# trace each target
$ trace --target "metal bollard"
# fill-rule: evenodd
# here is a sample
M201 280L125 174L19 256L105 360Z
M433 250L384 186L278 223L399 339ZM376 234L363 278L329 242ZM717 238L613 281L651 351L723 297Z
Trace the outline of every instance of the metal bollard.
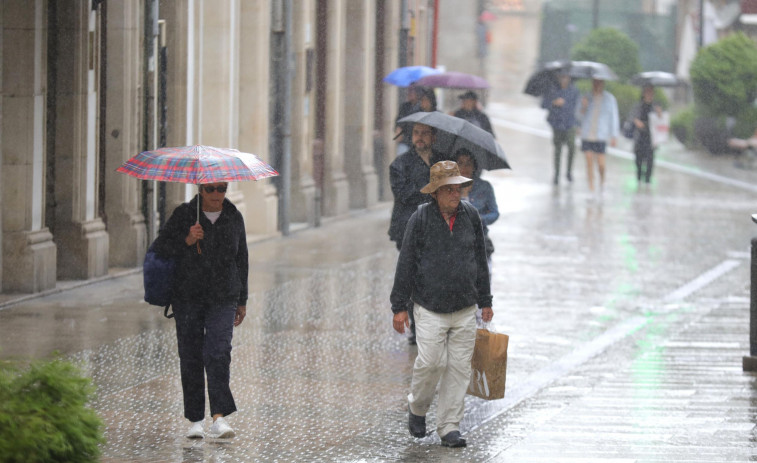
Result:
M757 371L757 236L751 240L751 257L750 280L750 356L743 356L743 371L748 371L752 372ZM753 214L752 217L753 222L757 223L757 214Z

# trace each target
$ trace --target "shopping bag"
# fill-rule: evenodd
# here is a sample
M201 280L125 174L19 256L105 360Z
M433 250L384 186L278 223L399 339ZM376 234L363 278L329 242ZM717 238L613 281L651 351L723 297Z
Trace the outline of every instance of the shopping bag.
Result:
M485 329L477 329L474 351L471 362L472 366L472 371L467 393L488 400L504 398L507 360L507 350L509 339L508 335L489 331Z
M649 124L652 146L655 147L668 141L669 137L670 123L670 116L667 111L663 111L658 115L656 111L649 112Z

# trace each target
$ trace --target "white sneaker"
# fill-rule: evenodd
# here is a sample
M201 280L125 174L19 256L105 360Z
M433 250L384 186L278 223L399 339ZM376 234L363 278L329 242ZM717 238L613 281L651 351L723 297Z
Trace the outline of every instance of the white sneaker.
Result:
M208 434L215 438L230 438L235 436L235 432L226 422L223 417L218 417L213 423Z
M200 420L202 421L193 422L186 435L187 438L204 438L204 420Z

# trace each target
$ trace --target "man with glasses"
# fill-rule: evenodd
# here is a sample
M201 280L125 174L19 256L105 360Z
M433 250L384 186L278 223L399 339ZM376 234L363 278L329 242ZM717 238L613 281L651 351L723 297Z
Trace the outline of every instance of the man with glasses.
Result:
M440 161L430 168L430 182L419 191L431 195L432 201L419 207L408 222L397 265L391 297L394 329L401 334L409 326L408 307L412 307L415 317L418 352L414 365L410 392L408 396L410 433L415 437L424 437L426 433L425 417L440 381L436 429L445 447L465 447L467 442L460 435L459 426L464 410L464 398L470 380L472 355L476 336L476 305L482 308L482 320L489 323L493 316L488 267L482 223L476 208L461 199L461 189L471 184L472 179L461 176L457 164L452 161Z
M184 404L184 416L192 423L186 436L190 438L204 438L205 400L205 381L206 375L210 412L213 422L209 430L209 436L216 438L231 438L236 434L224 418L237 410L230 388L230 369L233 328L245 319L248 293L248 253L245 227L242 215L225 196L228 185L225 181L200 185L198 196L176 208L161 231L156 243L156 252L176 258L172 304L175 316ZM198 217L198 200L201 212Z

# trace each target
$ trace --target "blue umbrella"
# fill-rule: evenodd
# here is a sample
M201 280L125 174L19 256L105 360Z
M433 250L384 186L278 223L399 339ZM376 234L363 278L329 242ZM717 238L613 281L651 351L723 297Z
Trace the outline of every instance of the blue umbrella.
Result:
M390 84L401 87L406 87L420 79L426 76L440 73L442 71L426 66L417 65L419 66L409 66L397 68L386 76L383 81Z

